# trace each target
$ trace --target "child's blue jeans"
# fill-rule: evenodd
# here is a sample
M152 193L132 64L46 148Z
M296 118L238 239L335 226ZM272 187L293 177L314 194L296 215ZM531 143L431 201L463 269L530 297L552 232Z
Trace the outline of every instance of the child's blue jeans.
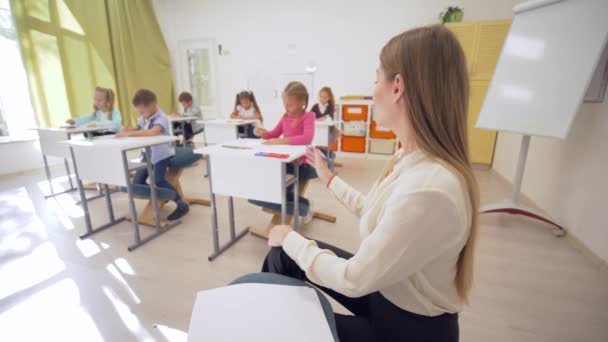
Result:
M169 157L159 161L155 164L153 164L155 181L155 186L169 189L175 191L176 195L174 201L177 202L182 199L177 191L165 177L168 166L170 162L173 157ZM147 168L137 170L133 179L133 184L145 184L148 177L148 172Z

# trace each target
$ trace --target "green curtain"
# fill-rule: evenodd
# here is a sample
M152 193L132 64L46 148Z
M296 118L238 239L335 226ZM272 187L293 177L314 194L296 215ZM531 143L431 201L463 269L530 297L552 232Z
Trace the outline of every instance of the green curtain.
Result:
M129 108L133 114L131 99L136 90L140 88L147 88L156 93L160 107L167 112L173 111L176 106L173 85L171 63L168 49L164 40L150 0L143 0L126 1L122 0L106 0L110 29L110 35L112 44L118 90L121 108ZM135 112L131 117L136 118Z
M117 95L117 107L122 112L124 125L134 124L138 115L129 103L137 88L149 88L157 94L161 108L170 111L175 107L171 69L169 54L151 4L150 0L11 0L11 6L18 32L22 55L29 82L30 91L38 122L42 126L60 126L67 118L82 116L92 110L92 98L95 85L114 89Z

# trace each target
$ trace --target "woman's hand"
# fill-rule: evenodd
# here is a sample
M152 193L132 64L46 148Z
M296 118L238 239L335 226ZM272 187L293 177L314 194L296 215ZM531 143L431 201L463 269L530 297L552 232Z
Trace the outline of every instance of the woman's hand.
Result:
M68 119L67 121L66 119L66 123L70 125L72 125L76 122L72 119Z
M283 138L273 138L275 139L270 139L265 141L263 144L266 145L283 145L288 144L288 143L287 139Z
M283 244L283 242L286 237L289 233L293 231L293 229L291 226L283 225L279 225L272 228L269 233L268 244L269 246L274 247L281 247Z
M253 132L255 136L259 137L263 137L267 132L268 131L261 127L255 127Z
M320 179L326 184L334 174L329 170L326 159L320 150L315 148L314 150L308 149L306 154L307 162L313 167L314 167Z
M88 124L87 123L87 127L96 127L96 122L92 122Z

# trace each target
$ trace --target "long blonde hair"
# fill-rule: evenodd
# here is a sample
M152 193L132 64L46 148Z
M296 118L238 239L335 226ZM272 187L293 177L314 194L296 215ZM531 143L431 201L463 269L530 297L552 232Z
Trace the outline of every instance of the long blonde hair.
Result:
M105 88L98 86L95 88L95 92L99 92L104 94L104 97L107 104L108 104L108 108L111 113L114 109L115 97L113 90L109 88ZM95 112L99 110L101 109L97 107L95 103L94 102L93 107Z
M303 110L305 113L308 106L309 99L309 95L307 90L304 84L298 81L293 81L288 83L283 92L284 96L294 97L297 101L303 101L305 104ZM294 121L292 125L293 127L297 127L301 121L301 117L297 117ZM284 113L283 118L285 118L288 113Z
M474 254L478 225L479 193L468 150L467 129L467 117L469 93L469 82L464 53L455 35L442 25L434 25L410 30L394 37L383 47L380 56L381 67L390 80L400 74L405 84L404 94L406 109L411 119L416 141L420 149L436 159L444 163L462 177L468 188L472 213L472 217L469 237L458 258L456 275L454 281L461 301L467 303L473 280Z

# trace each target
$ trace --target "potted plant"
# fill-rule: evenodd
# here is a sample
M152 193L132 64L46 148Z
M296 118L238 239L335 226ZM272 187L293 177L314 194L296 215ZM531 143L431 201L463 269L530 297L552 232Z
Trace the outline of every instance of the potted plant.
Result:
M439 18L442 22L442 23L457 22L461 22L463 18L464 14L463 9L459 7L455 6L454 7L450 6L445 11L441 12Z

